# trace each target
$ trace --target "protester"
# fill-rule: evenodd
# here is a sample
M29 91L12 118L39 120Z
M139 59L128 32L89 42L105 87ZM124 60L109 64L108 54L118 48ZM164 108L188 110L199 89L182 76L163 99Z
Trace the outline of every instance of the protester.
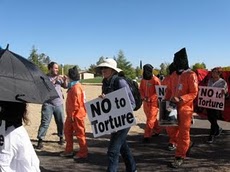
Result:
M23 125L23 121L27 125L29 121L27 116L26 103L7 102L1 101L0 102L0 137L3 131L4 132L3 137L4 139L0 138L0 171L3 172L40 172L39 164L39 160L35 152L27 132ZM3 125L3 121L5 122L5 126ZM1 128L2 125L5 128Z
M168 75L164 77L164 78L161 83L162 85L166 85L167 86L169 84L170 80L171 76L170 78L171 74L175 71L175 66L173 62L168 66Z
M59 144L62 145L64 144L64 137L63 139L64 131L64 110L63 101L64 97L62 93L61 87L66 88L68 83L67 82L67 78L66 76L62 76L58 74L59 70L59 66L56 62L52 62L48 64L48 67L49 73L47 74L50 80L53 84L59 96L59 98L54 98L56 99L49 100L43 103L41 113L41 122L38 130L38 134L37 136L38 140L37 149L41 149L43 146L43 141L45 137L50 123L53 115L54 115L55 120L57 127L57 134L59 137Z
M175 142L173 145L174 139L173 133L170 133L174 131L173 130L172 131L170 126L166 126L168 127L165 127L167 133L169 137L169 142L168 147L167 149L171 151L176 149L176 147ZM171 78L171 74L176 70L175 67L174 63L172 62L168 67L169 74L165 77L161 83L163 85L164 85L168 86L170 83Z
M217 119L219 119L222 117L222 113L220 110L212 109L208 109L207 107L207 113L208 119L211 125L210 130L209 139L208 137L207 143L212 143L214 142L214 138L220 135L222 131L222 128L218 126ZM228 91L228 87L227 82L223 79L221 77L221 70L223 70L219 67L216 67L211 70L211 77L208 81L207 87L214 87L223 88L222 96L227 95Z
M183 163L189 150L193 143L190 140L190 131L191 123L193 112L193 101L196 97L198 92L198 87L197 76L189 67L186 49L184 48L174 54L174 60L173 62L175 66L176 71L172 73L170 81L167 86L165 100L169 100L177 105L178 119L179 119L178 126L172 127L170 128L172 134L170 140L172 144L176 145L176 150L174 162L171 163L171 167L176 168L180 167Z
M74 134L77 138L77 139L79 146L79 150L73 158L76 160L83 159L87 158L88 152L87 144L86 140L85 131L85 123L86 111L84 103L85 103L85 94L82 86L80 82L79 83L80 77L80 75L76 66L74 67L69 69L68 74L70 82L69 81L68 87L66 103L66 112L67 116L65 122L64 130L66 143L66 147L64 152L59 155L62 156L66 157L70 156L73 156L73 138Z
M119 159L119 155L121 154L126 166L126 171L128 172L132 172L136 171L136 164L128 145L126 140L128 132L129 132L130 128L126 128L113 133L111 133L110 141L109 143L107 155L108 155L108 163L107 172L116 172L118 167ZM117 67L117 63L114 59L106 58L102 63L97 66L97 68L101 69L102 74L103 78L102 84L102 95L99 96L103 98L104 98L106 93L107 94L121 88L126 87L128 91L128 95L133 109L135 108L135 101L133 97L130 89L126 81L118 76L117 74L122 70L118 68ZM112 81L113 85L110 85Z
M160 128L158 124L157 115L159 110L158 99L158 98L155 87L157 85L161 85L159 78L153 75L153 66L150 64L145 64L143 67L143 78L141 79L140 86L140 92L143 102L143 109L146 116L146 123L143 140L144 143L148 143L150 142L150 138L155 135L155 136L159 135L160 131Z

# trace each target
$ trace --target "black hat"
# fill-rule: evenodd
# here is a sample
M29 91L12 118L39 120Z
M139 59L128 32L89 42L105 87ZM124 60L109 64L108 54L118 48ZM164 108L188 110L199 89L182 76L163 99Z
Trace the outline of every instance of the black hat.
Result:
M187 49L183 48L182 49L175 53L174 56L174 60L173 62L175 66L177 72L184 71L182 70L187 70L189 68L187 55L186 50Z
M74 81L80 80L80 75L76 66L74 66L74 67L69 69L68 72L68 74L69 78L73 80Z
M151 79L153 74L152 75L153 67L151 64L145 64L143 67L143 78L146 80L150 80Z

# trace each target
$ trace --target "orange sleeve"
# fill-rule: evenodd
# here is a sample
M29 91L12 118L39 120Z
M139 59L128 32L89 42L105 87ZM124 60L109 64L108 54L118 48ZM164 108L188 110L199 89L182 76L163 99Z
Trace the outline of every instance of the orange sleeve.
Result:
M171 74L168 78L166 82L168 83L166 83L167 85L165 96L165 100L170 100L172 96L172 89L171 91L172 86L170 85L172 85L171 80L173 80L173 75L175 74Z
M86 116L86 111L84 103L84 93L82 88L81 85L77 84L76 85L72 87L70 92L68 92L68 97L69 97L67 102L68 112L71 117L82 117Z
M158 99L155 86L157 85L161 85L161 82L159 78L155 76L153 76L153 78L151 80L151 84L152 86L150 91L149 89L150 93L149 95L150 95L149 99L152 101L157 101Z
M196 98L198 91L198 84L197 75L193 72L189 74L187 79L188 81L188 94L185 94L180 97L183 99L184 103L189 102L187 101L192 101Z

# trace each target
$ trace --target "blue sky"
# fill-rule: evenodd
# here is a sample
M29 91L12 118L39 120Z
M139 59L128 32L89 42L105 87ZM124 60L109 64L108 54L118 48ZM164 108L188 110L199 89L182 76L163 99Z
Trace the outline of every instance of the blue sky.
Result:
M88 68L91 64L95 64L101 56L108 57L113 57L118 55L119 49L123 51L126 58L135 67L139 65L139 61L142 60L143 64L149 63L158 68L161 63L172 63L174 53L184 47L186 47L190 65L204 62L208 69L218 66L230 66L230 1L228 0L0 0L0 14L1 18L0 35L0 45L4 48L9 42L11 50L27 58L31 51L33 44L39 53L44 53L60 64L71 64L78 65L81 69Z

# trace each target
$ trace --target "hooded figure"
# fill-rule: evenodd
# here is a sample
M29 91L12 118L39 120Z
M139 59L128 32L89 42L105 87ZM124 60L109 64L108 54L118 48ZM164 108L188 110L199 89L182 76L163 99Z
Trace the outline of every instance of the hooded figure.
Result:
M186 50L187 49L183 48L182 49L175 53L174 55L174 59L173 63L174 63L177 74L180 75L181 73L189 68L187 55Z
M174 63L173 62L168 66L169 74L170 75L176 70L175 67Z
M161 129L160 128L158 124L157 115L159 110L158 105L158 98L155 87L157 85L161 85L160 79L152 73L153 69L153 66L150 64L145 64L143 67L143 77L141 80L139 89L140 91L141 97L143 101L143 109L146 116L146 123L144 131L143 142L145 143L149 143L151 139L149 139L153 136L155 136L159 135Z
M153 66L151 64L147 64L143 66L143 79L148 80L152 79L153 75L152 73L153 69Z
M176 72L173 72L170 76L170 81L167 86L165 97L165 100L171 101L177 105L178 119L178 126L174 126L168 127L167 132L170 132L169 137L169 141L168 150L174 150L176 146L175 158L171 165L174 168L178 168L183 164L184 160L188 154L193 144L193 143L190 139L190 131L192 118L194 110L193 105L194 99L196 98L198 91L198 86L197 77L196 73L189 69L187 56L185 47L179 51L174 54L174 59L173 64L174 62Z

